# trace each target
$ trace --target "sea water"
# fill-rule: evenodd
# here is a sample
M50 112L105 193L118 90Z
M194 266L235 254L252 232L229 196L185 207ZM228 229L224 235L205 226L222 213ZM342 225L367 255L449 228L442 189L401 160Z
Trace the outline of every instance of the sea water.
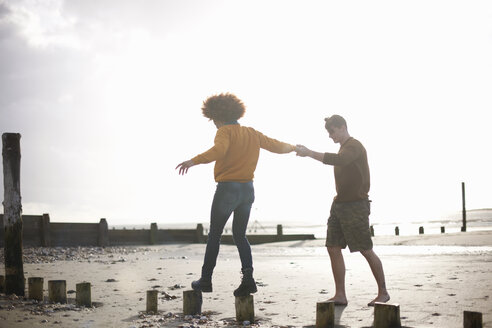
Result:
M395 228L398 227L399 231L399 235L419 235L419 227L424 227L424 234L437 234L441 233L441 227L444 227L446 233L460 232L462 225L462 213L456 213L444 218L421 220L423 219L407 220L403 221L381 220L377 218L370 218L370 223L374 229L375 236L395 235ZM326 235L326 219L317 221L309 220L286 221L270 219L267 220L251 218L248 227L247 234L277 234L277 225L281 224L282 228L283 234L314 234L316 238L324 238ZM482 209L478 210L471 210L466 213L467 223L467 231L477 231L492 230L492 209ZM201 222L185 222L181 223L177 222L169 222L162 220L155 220L159 229L195 229L198 223L202 223L206 234L210 225L207 218ZM119 229L150 229L150 224L146 225L129 225L109 226L110 229L114 228ZM232 216L225 227L224 234L232 234Z

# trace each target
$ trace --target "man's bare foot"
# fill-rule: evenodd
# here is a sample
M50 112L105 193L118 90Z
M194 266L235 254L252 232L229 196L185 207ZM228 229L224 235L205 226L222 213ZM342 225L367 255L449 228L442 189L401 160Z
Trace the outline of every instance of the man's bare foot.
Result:
M388 293L386 293L384 294L378 295L375 299L368 303L368 306L374 306L376 302L381 303L385 303L389 301L390 299L390 297Z
M335 296L331 298L326 301L331 301L335 303L335 306L347 306L348 304L347 299L344 297L339 297Z

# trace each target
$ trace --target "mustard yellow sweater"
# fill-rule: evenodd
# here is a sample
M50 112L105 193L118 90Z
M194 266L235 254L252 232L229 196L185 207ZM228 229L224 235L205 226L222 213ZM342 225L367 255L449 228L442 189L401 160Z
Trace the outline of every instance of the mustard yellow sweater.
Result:
M214 146L207 151L191 159L196 164L202 164L216 161L214 169L215 182L224 182L228 181L245 182L252 181L259 157L260 148L276 153L288 153L294 150L295 146L268 137L250 127L245 127L238 124L233 124L220 127L217 131L214 142Z

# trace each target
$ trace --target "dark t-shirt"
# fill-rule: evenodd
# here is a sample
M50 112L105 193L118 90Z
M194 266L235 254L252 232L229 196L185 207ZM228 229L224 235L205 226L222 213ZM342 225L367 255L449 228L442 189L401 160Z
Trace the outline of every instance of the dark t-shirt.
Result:
M324 153L323 163L335 166L334 167L335 181L337 194L335 198L335 202L347 202L368 199L368 194L370 187L370 177L366 151L362 144L357 140L351 137L343 144L342 144L338 153Z

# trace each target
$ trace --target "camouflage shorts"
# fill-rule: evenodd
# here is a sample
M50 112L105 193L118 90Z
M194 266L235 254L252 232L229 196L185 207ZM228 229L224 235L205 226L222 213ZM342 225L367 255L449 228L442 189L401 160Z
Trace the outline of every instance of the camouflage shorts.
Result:
M326 246L338 246L344 248L348 245L351 252L363 251L372 249L373 245L371 238L370 226L369 225L370 203L368 199L359 201L339 203L333 202L330 213L327 225L327 229Z

